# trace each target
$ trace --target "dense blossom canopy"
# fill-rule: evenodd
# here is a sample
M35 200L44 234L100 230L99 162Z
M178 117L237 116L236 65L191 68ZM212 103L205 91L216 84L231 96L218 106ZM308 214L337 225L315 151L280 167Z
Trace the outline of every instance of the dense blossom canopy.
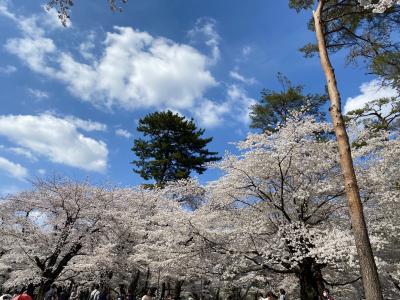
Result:
M294 296L305 289L312 290L320 285L353 283L340 288L335 295L353 297L358 289L358 261L352 236L335 141L328 138L332 126L309 117L295 117L272 133L252 134L245 140L237 144L239 155L226 154L223 160L212 165L225 173L221 178L203 187L194 179L171 182L162 188L106 188L63 180L42 181L36 184L32 190L6 197L1 203L1 233L4 238L0 253L0 268L3 288L12 289L30 280L38 285L53 282L66 282L72 278L82 286L100 281L116 287L121 281L129 285L137 270L149 274L153 283L174 280L185 283L194 289L199 283L212 294L221 289L227 292L246 286L252 291L264 291L266 281L271 288L285 287ZM353 152L372 240L377 256L386 294L393 296L392 282L399 279L399 266L394 254L400 241L400 205L399 170L400 142L389 132L378 135L361 126L348 124L354 140L367 139L368 143L355 148ZM309 285L306 280L310 268L316 271L313 278L315 285Z

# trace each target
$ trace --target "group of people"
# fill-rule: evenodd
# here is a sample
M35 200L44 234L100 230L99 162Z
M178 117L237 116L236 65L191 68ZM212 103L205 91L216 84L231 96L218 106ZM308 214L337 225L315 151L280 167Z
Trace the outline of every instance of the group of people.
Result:
M45 295L44 300L110 300L114 299L119 300L136 300L134 296L130 293L125 293L125 289L121 287L119 293L106 286L100 287L100 284L94 284L89 292L87 289L79 290L76 286L72 288L70 292L65 299L59 292L60 290L54 283L51 288ZM153 291L150 289L142 298L142 300L153 300ZM22 300L29 300L27 299L19 299Z
M94 285L91 292L85 293L79 293L77 287L72 288L71 292L69 294L66 289L61 286L56 287L56 284L52 284L49 290L44 294L44 300L108 300L112 299L110 296L110 290L106 288L101 289L99 284ZM6 294L0 297L0 300L34 300L34 286L31 284L24 288L20 293L13 296ZM286 291L283 289L279 289L279 296L277 296L271 291L267 292L264 299L263 294L258 300L289 300L286 296ZM325 288L322 292L319 300L335 300L330 294L330 291ZM135 300L132 296L122 293L117 295L116 300ZM154 300L154 293L150 289L142 298L141 300Z
M261 296L259 300L288 300L288 298L286 296L286 292L284 289L280 289L279 292L279 298L271 291L270 291L266 293L266 297ZM334 300L334 298L330 295L330 291L326 288L325 289L324 288L320 297L320 300Z
M5 294L0 297L0 300L33 300L34 296L34 292L35 288L33 284L30 283L30 284L25 287L22 288L20 293L17 293L13 295L13 296L9 294Z
M280 289L279 292L279 298L271 291L270 291L266 293L266 297L261 296L259 300L277 300L275 299L284 300L289 300L286 297L286 291L284 289Z

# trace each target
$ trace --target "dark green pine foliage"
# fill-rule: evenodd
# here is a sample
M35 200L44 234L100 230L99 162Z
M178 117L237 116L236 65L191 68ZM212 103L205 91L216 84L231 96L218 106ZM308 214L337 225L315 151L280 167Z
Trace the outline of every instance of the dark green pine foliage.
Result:
M325 0L325 4L322 13L322 17L325 27L324 33L328 51L332 53L347 49L347 62L352 63L363 62L368 69L368 72L379 76L384 79L387 83L400 90L400 41L399 37L400 29L400 5L395 5L391 8L387 9L384 13L374 13L371 9L367 9L360 5L359 0ZM319 0L289 0L289 6L297 11L314 8ZM301 50L306 56L311 56L318 53L317 45L313 42L304 46ZM308 26L310 30L314 31L314 23L311 17Z
M147 181L153 179L158 186L163 186L166 182L171 181L188 178L193 170L201 175L206 169L206 163L220 160L216 152L211 152L206 149L207 144L211 142L213 138L202 138L205 129L198 129L193 121L167 110L166 112L157 112L151 113L139 120L138 131L143 134L144 138L135 139L133 148L131 149L136 155L137 159L132 162L137 168L132 169Z
M380 130L389 131L400 131L400 97L391 97L389 98L382 98L371 101L367 103L361 108L348 112L346 116L346 120L353 120L371 130L372 131L379 132Z
M327 102L328 98L327 94L303 94L303 85L294 85L282 74L278 73L277 77L282 87L282 91L277 92L263 89L260 103L256 104L251 107L250 116L251 122L250 127L260 129L263 131L275 131L278 124L285 124L286 120L295 113L297 112L314 115L320 119L324 119L324 113L320 111L320 107Z

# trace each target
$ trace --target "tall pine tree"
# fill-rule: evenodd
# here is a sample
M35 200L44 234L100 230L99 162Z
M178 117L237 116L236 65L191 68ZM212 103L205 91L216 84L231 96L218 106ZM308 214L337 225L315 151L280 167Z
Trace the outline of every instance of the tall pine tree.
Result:
M321 106L328 101L328 96L325 94L305 94L303 91L304 87L301 85L293 85L287 77L280 73L278 73L277 78L282 87L282 91L263 90L261 93L261 101L251 107L250 116L251 122L250 127L260 129L263 131L275 131L277 126L280 124L285 124L288 118L290 118L294 113L299 112L305 114L314 115L318 118L323 119L325 115L324 113L320 111Z
M137 167L133 170L146 180L153 179L158 186L163 186L166 182L171 181L188 178L193 170L201 175L206 169L206 163L220 160L216 152L211 152L206 148L207 144L211 142L213 138L202 138L205 130L197 128L193 120L188 120L184 117L169 111L163 112L157 112L151 113L139 120L139 125L136 129L143 134L144 138L135 139L132 150L138 158L131 163Z

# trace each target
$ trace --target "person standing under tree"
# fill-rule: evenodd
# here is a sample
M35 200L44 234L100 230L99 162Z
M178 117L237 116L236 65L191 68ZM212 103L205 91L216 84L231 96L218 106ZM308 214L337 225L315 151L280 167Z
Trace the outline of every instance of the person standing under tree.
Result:
M55 283L53 283L50 288L46 293L44 299L45 300L57 300L57 287Z
M25 286L22 290L21 294L14 298L12 299L19 300L33 300L34 288L33 284L31 282L25 289Z
M330 291L326 288L325 288L322 293L322 295L321 300L334 300L334 298L330 295Z
M266 299L269 300L276 300L277 298L275 295L272 291L270 291L265 295L267 296Z
M140 299L143 300L153 300L152 294L152 290L150 289L148 289L147 293Z
M279 300L287 300L286 295L286 291L284 289L280 289L279 294L280 292L280 295Z
M100 294L99 287L100 287L99 284L95 284L94 289L91 293L89 299L90 300L98 300Z

